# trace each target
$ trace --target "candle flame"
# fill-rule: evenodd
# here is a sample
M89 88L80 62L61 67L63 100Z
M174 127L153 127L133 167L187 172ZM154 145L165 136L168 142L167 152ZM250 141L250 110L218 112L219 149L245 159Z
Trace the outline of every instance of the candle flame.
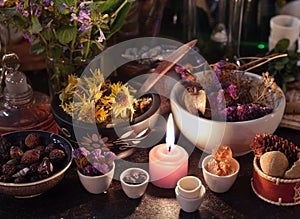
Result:
M166 142L167 150L171 151L172 147L174 146L175 138L174 124L173 119L172 113L171 112L168 118L167 124L166 137Z

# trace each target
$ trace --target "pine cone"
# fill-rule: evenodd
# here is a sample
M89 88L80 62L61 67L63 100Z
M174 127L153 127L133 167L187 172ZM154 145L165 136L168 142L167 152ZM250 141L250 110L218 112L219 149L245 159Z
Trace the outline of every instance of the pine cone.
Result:
M289 166L293 166L294 162L298 160L298 153L300 153L299 149L294 143L280 137L276 135L268 134L257 134L253 140L250 145L250 147L253 151L255 155L258 159L266 152L273 151L279 151L285 154L289 162Z

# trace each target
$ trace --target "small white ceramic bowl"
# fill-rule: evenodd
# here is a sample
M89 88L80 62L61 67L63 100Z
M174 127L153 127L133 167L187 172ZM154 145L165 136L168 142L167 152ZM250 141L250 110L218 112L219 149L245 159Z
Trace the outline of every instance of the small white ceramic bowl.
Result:
M112 181L114 175L115 167L115 163L113 163L113 166L111 170L107 173L103 175L93 176L87 176L83 174L78 170L77 169L77 173L79 177L79 179L85 189L89 192L93 194L100 194L106 191L109 187Z
M149 173L143 169L139 168L129 168L125 170L120 174L120 179L122 188L125 194L130 198L134 199L139 198L145 193L150 177L149 178ZM133 171L138 171L145 174L146 175L146 179L141 183L137 184L130 184L124 181L124 177L128 174L129 174Z
M204 186L202 185L200 190L200 194L199 194L198 198L186 198L179 194L178 187L177 185L175 189L176 198L183 211L188 212L193 212L197 210L203 201L204 200L204 196L206 192L206 190Z
M177 184L178 190L180 195L186 198L198 198L200 194L200 191L202 187L202 183L200 179L198 177L192 176L185 176L178 180Z
M204 179L206 183L210 190L217 193L223 193L228 191L232 186L236 180L237 177L240 169L240 166L237 160L233 159L231 165L234 165L236 170L234 173L226 176L219 176L211 173L207 171L205 167L209 161L213 156L211 155L209 155L203 159L202 164L202 168Z
M192 143L198 148L206 153L211 154L216 147L221 144L230 146L234 156L240 156L252 152L249 145L257 133L267 133L272 134L279 125L283 115L286 103L284 95L280 87L278 91L282 93L282 98L277 101L275 108L272 113L257 119L247 121L235 122L227 122L210 120L191 113L187 110L182 97L186 90L180 83L177 83L172 90L171 95L171 106L176 124L182 134ZM245 73L246 76L261 80L261 76L251 73ZM204 76L199 75L200 78Z

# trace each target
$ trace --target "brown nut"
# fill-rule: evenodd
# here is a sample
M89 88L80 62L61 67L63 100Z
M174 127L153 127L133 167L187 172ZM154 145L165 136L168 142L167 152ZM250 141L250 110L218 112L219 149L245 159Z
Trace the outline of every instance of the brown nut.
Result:
M26 151L22 157L21 159L21 163L26 164L31 164L39 161L40 157L40 151L35 149L31 149L27 151Z
M27 135L25 139L25 145L30 148L33 148L39 145L40 143L40 134L36 133L31 133Z

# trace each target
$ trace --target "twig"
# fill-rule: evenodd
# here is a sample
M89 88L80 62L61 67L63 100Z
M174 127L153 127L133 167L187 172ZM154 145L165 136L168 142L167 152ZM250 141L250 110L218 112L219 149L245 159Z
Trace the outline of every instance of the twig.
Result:
M248 68L244 70L246 72L263 65L275 59L280 58L286 57L289 55L287 54L273 54L271 55L259 58L257 57L243 57L238 59L240 60L251 59L255 59L255 60L240 66L239 69L241 69L254 64L258 62L261 62L262 63L260 63ZM264 59L265 61L263 61Z

